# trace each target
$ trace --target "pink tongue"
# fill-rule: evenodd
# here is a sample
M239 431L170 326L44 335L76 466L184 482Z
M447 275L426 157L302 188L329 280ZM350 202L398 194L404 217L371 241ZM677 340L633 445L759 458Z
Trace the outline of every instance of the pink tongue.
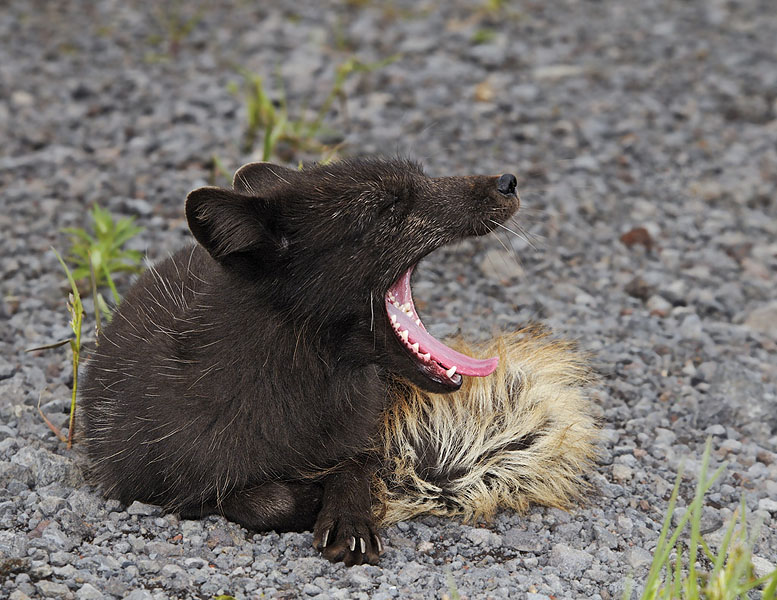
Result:
M408 334L408 344L418 343L420 347L420 354L429 353L432 359L444 366L446 370L456 365L456 373L469 376L486 376L490 374L497 368L498 358L476 359L453 350L429 334L422 325L416 325L415 318L394 306L387 296L386 301L386 307L389 317L395 316L399 327L399 331L407 330ZM389 291L401 305L408 302L412 305L412 300L409 283L412 268L401 277ZM411 311L415 314L414 306Z

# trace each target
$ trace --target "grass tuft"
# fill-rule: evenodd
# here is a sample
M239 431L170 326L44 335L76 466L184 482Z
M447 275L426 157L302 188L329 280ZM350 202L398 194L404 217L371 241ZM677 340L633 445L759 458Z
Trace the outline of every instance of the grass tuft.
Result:
M330 91L312 118L307 116L308 108L306 104L292 117L288 104L282 77L278 75L276 93L271 95L263 78L259 75L243 69L238 70L243 79L242 85L232 84L229 90L236 94L242 92L246 108L247 120L243 146L243 151L247 153L254 152L261 141L259 154L260 160L270 161L282 143L294 151L314 152L326 156L331 160L340 148L340 144L325 143L320 139L322 135L331 131L325 126L325 120L334 102L339 99L344 109L347 98L344 89L345 83L353 74L363 72L372 72L397 59L396 55L383 60L372 63L366 63L351 57L336 67L334 81Z
M716 554L701 537L700 525L705 495L724 470L727 464L722 465L708 478L708 472L711 442L708 438L703 456L699 478L693 499L670 537L669 533L682 477L682 468L678 474L670 499L668 510L660 533L652 564L641 596L641 600L731 600L750 597L749 593L763 586L760 600L777 600L777 569L761 578L755 577L752 562L752 551L760 525L753 528L748 534L744 498L740 508L735 512ZM686 554L680 537L686 528L690 527L690 538L687 543ZM631 596L631 582L627 582L623 597L625 600Z
M41 410L39 401L38 410L42 418L60 441L66 442L68 450L72 447L75 422L79 367L82 347L82 328L86 313L84 309L77 281L88 276L94 304L96 339L98 343L101 329L101 316L108 321L113 313L98 288L106 285L110 288L115 305L119 304L120 298L114 282L114 275L118 272L140 272L141 255L139 251L125 249L124 245L143 229L133 225L133 219L126 218L115 221L108 211L95 205L90 213L94 227L91 233L81 228L70 228L63 230L70 235L70 245L68 257L75 265L72 271L58 251L52 248L65 273L71 289L66 306L71 318L69 323L73 334L71 338L26 350L28 352L58 348L66 344L70 346L72 357L73 380L68 429L66 437L61 431Z

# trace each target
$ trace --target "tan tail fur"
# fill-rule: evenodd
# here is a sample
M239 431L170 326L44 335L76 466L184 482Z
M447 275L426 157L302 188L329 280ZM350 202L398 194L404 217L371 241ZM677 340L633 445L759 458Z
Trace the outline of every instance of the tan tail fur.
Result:
M585 486L581 476L594 460L599 435L592 402L586 392L594 380L586 359L571 342L552 339L544 328L532 327L500 336L485 345L470 346L460 341L450 346L473 357L499 356L498 370L488 377L466 377L461 390L450 394L430 394L404 382L394 386L396 400L384 416L382 449L385 467L375 481L376 495L382 502L377 514L383 525L425 514L457 517L466 521L487 520L501 507L524 512L531 503L567 508Z

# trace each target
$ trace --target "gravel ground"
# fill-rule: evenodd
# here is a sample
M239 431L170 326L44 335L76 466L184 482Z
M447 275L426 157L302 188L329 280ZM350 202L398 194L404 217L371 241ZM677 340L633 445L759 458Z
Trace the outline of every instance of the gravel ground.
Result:
M701 527L714 542L743 495L752 520L764 521L755 549L759 571L777 563L777 174L777 17L772 0L660 0L509 2L497 13L470 2L351 2L341 5L300 2L190 1L164 12L138 0L71 2L12 0L0 10L0 410L0 598L209 598L224 592L239 598L444 598L455 587L464 598L619 598L628 573L644 581L676 471L685 462L681 505L690 499L706 437L712 436L713 464L728 461L727 471L708 496ZM427 517L386 530L382 565L347 568L318 559L309 534L253 534L220 518L184 522L149 505L108 502L83 481L78 456L57 442L34 410L37 400L58 424L66 421L72 378L65 350L25 355L23 349L68 336L63 277L49 246L65 247L62 227L84 225L87 208L96 201L118 215L135 215L146 231L133 243L154 261L190 239L182 217L185 193L209 181L213 154L231 169L252 158L239 147L246 117L244 102L227 89L241 66L271 79L280 68L291 106L320 103L331 88L335 66L352 55L372 62L396 54L393 64L348 79L346 109L337 102L326 119L351 154L404 153L422 160L431 174L516 172L524 205L517 219L530 241L505 233L437 252L421 266L415 292L436 335L462 331L475 336L538 319L591 350L603 379L595 393L606 435L600 463L589 478L595 487L586 504L569 513L536 507L523 516L503 513L483 528Z

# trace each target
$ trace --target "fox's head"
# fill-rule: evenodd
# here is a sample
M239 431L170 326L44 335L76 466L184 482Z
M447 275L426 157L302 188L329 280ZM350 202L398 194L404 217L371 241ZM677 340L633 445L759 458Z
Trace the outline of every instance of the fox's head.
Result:
M486 234L510 217L519 206L514 175L428 178L417 163L403 160L346 160L297 170L266 163L250 163L236 172L232 190L208 187L191 192L186 203L186 218L196 239L221 266L246 286L246 293L259 294L295 322L315 322L323 338L343 345L343 360L369 359L431 391L448 391L461 387L461 375L485 376L494 370L497 359L477 360L455 352L428 334L413 304L409 278L417 262L436 248L465 237Z

